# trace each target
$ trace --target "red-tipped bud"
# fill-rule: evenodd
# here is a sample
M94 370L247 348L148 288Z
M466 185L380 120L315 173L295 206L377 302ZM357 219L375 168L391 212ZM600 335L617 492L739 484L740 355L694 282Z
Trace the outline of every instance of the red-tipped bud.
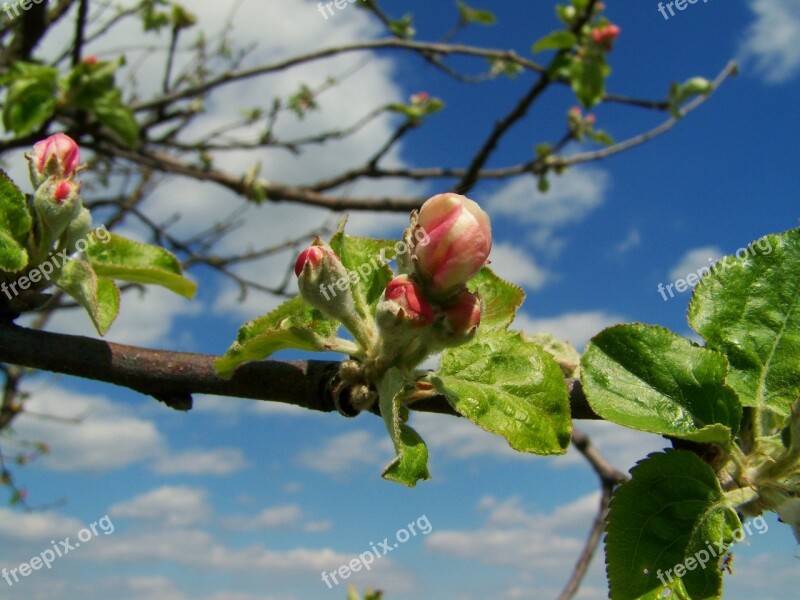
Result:
M612 43L620 34L621 30L618 26L611 24L594 28L591 33L593 41L610 51Z
M325 314L341 321L347 326L355 314L354 301L350 286L353 281L352 274L347 271L334 251L318 237L314 242L300 254L295 264L295 272L298 278L298 285L301 295L305 301Z
M307 262L309 264L311 269L318 267L322 262L325 253L322 247L318 246L311 246L305 249L298 257L295 264L294 270L297 277L299 278Z
M379 307L378 311L384 313L389 312L393 319L404 323L412 328L419 328L431 325L435 317L432 307L422 295L420 288L415 282L406 276L400 276L389 282L384 292L384 298Z
M61 180L56 183L53 193L53 198L57 203L61 203L69 197L72 193L77 193L78 187L73 181L64 179L66 180Z
M465 340L473 336L477 330L481 320L482 308L482 302L479 296L463 289L458 295L454 303L442 309L444 316L444 323L449 333L457 340Z
M484 265L491 249L491 228L488 215L473 201L461 195L450 193L435 195L425 202L420 210L416 226L424 230L429 238L428 244L415 246L414 255L417 270L423 281L432 288L436 296L452 295Z
M99 59L94 55L88 55L82 59L82 63L89 65L96 65L99 61Z

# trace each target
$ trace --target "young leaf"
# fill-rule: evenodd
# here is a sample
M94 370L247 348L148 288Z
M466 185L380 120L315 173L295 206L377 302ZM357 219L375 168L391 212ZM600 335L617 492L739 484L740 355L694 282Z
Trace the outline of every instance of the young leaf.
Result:
M722 598L722 575L719 565L741 524L736 512L725 505L723 493L714 471L694 453L681 450L668 450L664 453L654 453L638 463L631 471L632 479L619 487L611 503L605 540L607 569L610 585L610 597L616 600L654 600L667 597L662 592L669 589L674 597L706 600Z
M470 291L480 293L485 306L481 316L481 331L498 330L505 330L514 319L517 310L523 302L525 295L521 288L500 278L487 267L483 267L467 284Z
M349 236L343 232L343 223L331 239L330 246L339 257L343 265L350 273L351 288L356 299L356 306L372 314L386 286L393 277L393 272L387 263L396 256L396 242L389 240L379 240Z
M119 305L120 293L114 282L109 279L97 276L91 265L83 260L75 259L66 262L54 280L55 285L76 300L86 310L99 334L104 335L115 319L119 311Z
M8 87L6 98L3 108L3 122L6 130L11 131L18 136L22 136L37 130L54 114L58 98L58 71L54 68L30 63L16 62L5 76L0 79L0 84Z
M382 474L383 478L400 483L409 487L414 487L418 481L430 479L430 474L427 467L428 453L426 445L417 432L404 423L408 418L408 409L402 403L402 396L410 382L397 369L393 368L388 371L379 385L380 407L381 413L394 445L397 456L389 463Z
M119 90L115 89L96 99L91 108L97 119L115 133L131 148L136 147L139 136L139 127L132 111L123 103Z
M575 35L568 31L558 30L548 34L535 43L532 49L535 54L547 50L567 50L576 45L577 39Z
M712 350L702 348L664 328L639 324L625 324L608 328L593 338L583 355L581 377L586 396L594 411L605 419L630 428L694 441L727 444L738 431L742 415L742 409L734 391L724 383L728 368L725 357Z
M800 230L796 229L780 234L770 235L750 244L743 258L729 256L716 263L695 289L688 311L688 319L693 329L706 339L708 346L725 354L731 366L728 382L738 393L745 406L769 407L783 416L789 415L791 405L800 395L800 371L797 367L797 357L800 353L800 247Z
M240 364L255 360L263 360L276 351L287 348L293 348L310 351L325 351L331 349L327 342L336 332L339 326L338 322L327 318L319 311L307 305L301 297L295 297L268 314L247 323L241 327L236 340L223 356L218 357L214 363L215 368L222 378L230 378Z
M496 16L491 11L486 10L475 9L460 1L457 4L461 22L466 23L473 23L486 26L493 26L496 22Z
M196 284L182 276L181 265L174 255L162 248L138 242L113 234L105 241L95 234L89 238L90 244L86 254L96 274L114 279L138 283L160 285L184 297L192 298L196 291Z
M32 226L32 220L27 208L25 197L4 171L0 170L0 270L11 272L20 271L27 265L28 257L24 244Z
M519 333L503 331L482 332L469 344L446 350L442 356L440 368L433 380L434 385L448 400L455 410L481 427L505 438L515 450L540 454L563 454L570 443L571 431L570 406L562 372L551 356L536 344L524 341Z
M588 109L600 102L605 92L605 80L610 73L610 69L602 55L598 55L575 60L571 63L569 78L574 93L583 106Z

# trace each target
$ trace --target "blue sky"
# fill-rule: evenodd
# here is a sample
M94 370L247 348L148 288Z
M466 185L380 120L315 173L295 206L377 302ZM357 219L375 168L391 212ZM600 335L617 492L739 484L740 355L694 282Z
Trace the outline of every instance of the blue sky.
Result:
M16 424L18 438L50 442L52 455L16 472L35 504L66 498L66 504L32 515L0 507L0 567L14 567L108 514L115 527L10 588L0 579L1 597L35 599L119 597L123 600L277 600L344 599L345 585L330 590L319 577L422 518L431 524L429 533L414 536L347 582L385 588L388 600L460 600L552 598L558 594L579 552L598 502L595 476L576 454L547 459L515 454L501 440L453 418L415 414L413 422L429 444L433 479L412 490L379 479L392 453L381 421L367 414L352 420L261 402L200 396L193 411L183 415L125 389L43 374L27 380L30 413L84 418L72 425L25 414ZM657 323L689 336L685 315L689 291L665 302L656 289L761 236L798 226L797 106L800 101L800 4L778 0L700 1L665 21L654 1L608 2L608 16L623 29L612 55L611 92L661 99L672 81L717 74L732 57L740 60L741 73L667 135L609 160L571 170L543 197L532 180L480 183L470 195L492 215L495 241L492 259L496 271L524 287L529 295L515 326L530 332L546 330L581 347L594 333L615 322ZM422 89L445 100L448 108L410 136L389 157L397 165L463 165L494 123L532 83L529 75L476 87L454 83L397 51L377 54L342 86L320 97L321 111L300 122L288 118L279 131L288 137L354 121L379 102L399 101ZM201 284L197 299L191 303L157 290L123 297L123 312L107 339L144 346L222 353L240 324L276 306L277 299L253 293L239 304L235 287L200 269L190 274ZM379 26L351 5L325 21L313 2L245 0L235 19L242 43L259 42L250 63L381 34ZM750 537L738 550L725 598L779 600L795 595L800 568L791 530L770 518L768 532ZM311 181L358 162L381 144L396 121L380 119L353 141L313 149L299 158L282 153L219 156L220 163L237 173L261 159L266 178ZM273 94L290 94L300 81L319 82L364 58L351 56L309 65L299 74L283 73L216 93L192 134L212 129L243 108L269 104ZM175 232L188 235L235 211L239 200L210 185L168 179L145 206L158 221L183 212ZM511 48L529 57L531 42L557 26L550 2L523 3L508 1L487 3L499 16L495 28L468 30L459 42ZM567 109L575 103L566 90L553 90L502 143L490 166L528 161L536 144L562 135ZM288 205L268 205L248 213L246 224L223 243L226 251L282 241L330 218L324 211ZM663 444L660 439L597 423L579 423L615 465L624 469ZM620 140L660 124L665 115L637 108L606 106L594 110L599 126ZM436 37L453 19L451 3L385 2L389 13L417 12L420 37ZM353 214L349 225L355 233L400 236L404 216ZM435 193L447 189L448 181L423 185L404 182L371 182L342 193ZM283 254L242 268L241 273L268 283L279 281L293 257ZM606 598L602 556L596 558L579 598ZM109 58L137 40L138 29L124 27L94 50ZM212 31L231 4L202 0L191 4ZM76 313L55 318L51 329L91 335L87 317ZM146 92L155 85L146 61L129 60ZM142 227L131 221L123 226L127 235L143 236ZM8 158L13 173L23 174L22 157ZM47 39L44 51L54 51L65 38Z

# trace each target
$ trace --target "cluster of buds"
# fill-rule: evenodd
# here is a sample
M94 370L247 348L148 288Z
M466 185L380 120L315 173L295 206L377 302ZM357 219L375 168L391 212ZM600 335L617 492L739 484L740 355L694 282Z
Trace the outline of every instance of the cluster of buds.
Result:
M66 249L70 244L70 240L79 238L87 232L91 224L91 219L87 211L82 205L80 194L80 186L75 177L81 171L80 162L80 151L76 142L65 133L57 133L36 143L31 154L25 154L29 164L30 179L35 189L33 203L41 228L40 251L49 251L55 241Z
M596 118L594 114L589 113L584 116L580 107L578 106L574 106L568 111L567 120L568 127L577 137L581 138L586 130L593 128L596 123Z
M373 316L360 314L351 287L360 277L356 271L347 271L331 248L318 239L300 254L295 265L301 296L313 307L344 324L364 350L364 356L383 366L401 363L410 368L434 351L464 343L474 336L481 320L482 304L480 296L469 291L465 285L486 263L491 247L491 230L488 216L476 203L461 195L448 193L434 196L425 202L419 211L412 213L410 225L404 235L404 246L408 251L396 258L400 274L387 284Z
M607 51L611 51L613 41L618 37L622 30L616 25L608 24L593 28L591 34L593 41Z

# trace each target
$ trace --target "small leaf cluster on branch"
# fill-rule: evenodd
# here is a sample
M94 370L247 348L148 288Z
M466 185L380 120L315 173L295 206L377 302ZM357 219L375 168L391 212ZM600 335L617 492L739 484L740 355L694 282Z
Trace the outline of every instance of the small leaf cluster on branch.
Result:
M411 223L400 242L349 237L341 226L328 245L319 239L300 254L295 266L301 297L290 301L269 314L244 326L232 347L215 363L219 373L228 376L245 361L265 358L279 349L290 347L319 351L335 350L351 357L341 364L334 394L343 413L350 414L378 405L398 455L384 471L384 477L411 486L428 477L426 445L408 424L410 404L442 393L457 412L486 429L505 437L516 450L542 454L563 453L569 443L571 427L568 397L561 369L541 347L506 330L523 298L521 290L495 276L484 264L491 250L491 229L488 216L473 200L453 193L435 195L411 214ZM444 350L438 373L414 370L428 356ZM350 332L354 342L336 336L340 323ZM387 262L395 258L399 274L393 273Z

